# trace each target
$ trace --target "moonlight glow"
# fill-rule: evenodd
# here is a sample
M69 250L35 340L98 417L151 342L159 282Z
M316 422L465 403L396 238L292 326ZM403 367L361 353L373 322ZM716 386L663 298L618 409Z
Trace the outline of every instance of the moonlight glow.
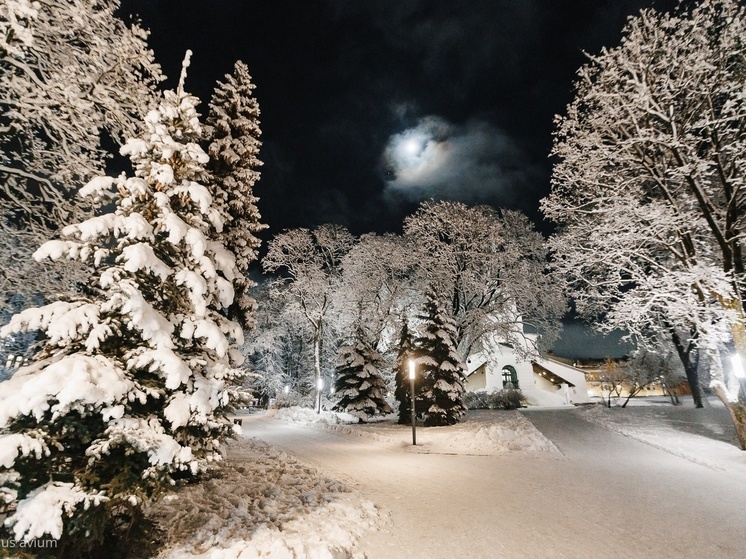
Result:
M445 144L436 140L428 131L421 128L414 128L395 135L390 138L385 154L386 165L395 173L397 180L412 183L418 183L421 179L430 175L441 166Z
M422 149L422 144L420 140L416 138L411 138L402 142L401 148L407 155L414 156L418 155Z

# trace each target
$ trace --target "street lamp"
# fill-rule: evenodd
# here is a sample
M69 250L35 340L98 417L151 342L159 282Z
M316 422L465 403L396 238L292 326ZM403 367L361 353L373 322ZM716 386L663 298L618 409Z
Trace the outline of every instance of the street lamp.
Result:
M317 413L320 413L321 409L321 399L322 391L324 386L324 382L323 378L319 377L317 380Z
M412 442L413 446L416 446L416 421L415 398L415 363L413 359L409 359L409 375L410 381L411 403L411 412L412 434Z
M285 385L284 388L284 394L287 395L288 395L290 388L290 386L289 385Z

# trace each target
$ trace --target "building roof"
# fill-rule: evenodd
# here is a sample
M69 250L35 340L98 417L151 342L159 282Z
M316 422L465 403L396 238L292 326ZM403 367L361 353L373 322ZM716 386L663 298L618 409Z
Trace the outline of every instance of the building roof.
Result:
M560 384L565 383L574 388L581 380L585 381L585 375L583 371L573 366L556 360L551 358L539 358L531 361L534 371L556 384Z

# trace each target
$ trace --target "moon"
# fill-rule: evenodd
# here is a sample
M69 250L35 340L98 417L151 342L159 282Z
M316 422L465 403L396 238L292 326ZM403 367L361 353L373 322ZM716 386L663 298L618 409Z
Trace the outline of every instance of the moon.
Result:
M402 142L401 148L407 155L411 156L415 156L419 154L422 150L423 143L419 139L413 138L409 138Z
M424 184L432 183L434 177L438 175L449 160L449 149L452 126L444 120L438 117L427 117L420 120L416 126L403 130L390 136L383 154L382 161L388 177L387 182L406 188L417 188Z

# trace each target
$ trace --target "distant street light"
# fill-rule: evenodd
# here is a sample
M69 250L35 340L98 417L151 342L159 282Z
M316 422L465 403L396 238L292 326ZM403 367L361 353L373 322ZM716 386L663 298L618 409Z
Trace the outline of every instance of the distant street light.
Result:
M409 359L409 375L410 381L411 403L411 412L412 434L412 442L413 446L416 446L416 421L415 398L415 363L413 359Z
M323 378L318 378L317 383L317 413L320 413L321 409L321 401L322 391L324 386L324 382Z
M289 393L290 387L289 385L285 385L284 388L284 394L287 395Z

